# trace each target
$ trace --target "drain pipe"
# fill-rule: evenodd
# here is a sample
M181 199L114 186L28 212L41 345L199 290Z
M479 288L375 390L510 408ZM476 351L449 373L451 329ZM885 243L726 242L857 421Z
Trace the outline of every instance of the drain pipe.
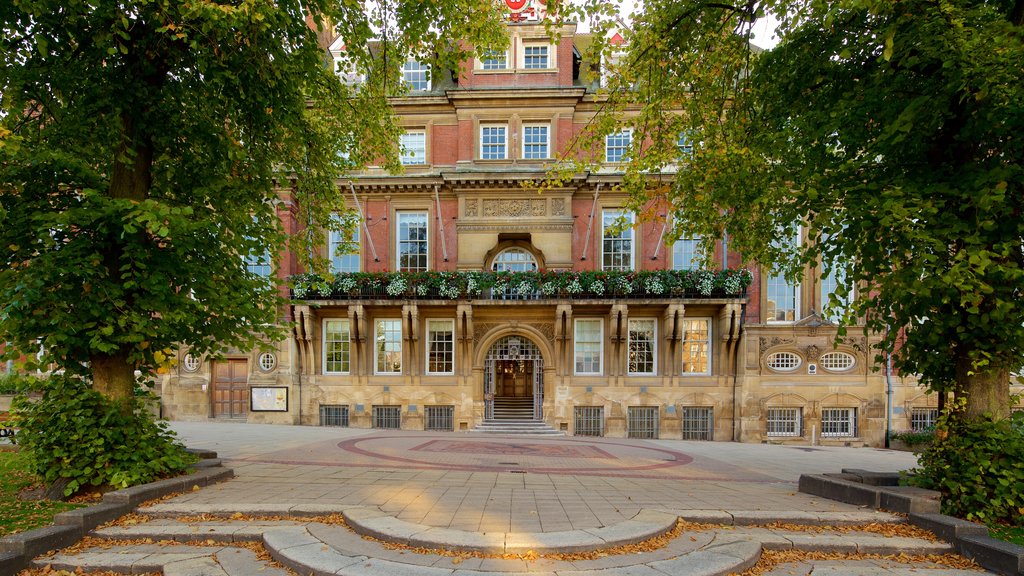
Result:
M892 376L893 368L892 354L890 351L887 355L886 376L887 399L886 418L886 433L884 443L885 448L890 448L890 439L892 426L893 390Z
M733 433L732 442L738 442L740 434L741 412L738 402L738 374L741 355L739 349L743 336L747 304L744 302L741 306L741 312L739 326L739 330L737 336L736 351L733 355L734 359L733 392Z

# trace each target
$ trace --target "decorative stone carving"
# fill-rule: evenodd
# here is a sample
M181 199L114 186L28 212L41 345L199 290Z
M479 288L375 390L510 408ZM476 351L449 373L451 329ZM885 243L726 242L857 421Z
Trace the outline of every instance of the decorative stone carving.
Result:
M550 342L554 342L555 336L553 323L534 323L530 325L540 332Z
M759 347L762 354L770 348L787 344L792 344L796 341L792 338L772 337L761 336L759 342Z
M867 347L866 338L862 337L847 337L842 340L843 343L858 351L863 353Z
M554 198L551 202L551 212L553 216L565 216L565 200L562 198Z
M473 332L474 340L479 343L483 336L494 328L500 325L499 324L493 323L479 323L475 322L473 328Z
M818 346L814 345L809 345L804 349L806 358L808 362L817 362L821 354L821 350Z
M484 217L517 218L545 216L547 212L546 207L546 201L542 199L485 199L483 202L482 213Z
M467 199L465 202L465 216L470 217L474 217L478 216L479 202L477 199Z

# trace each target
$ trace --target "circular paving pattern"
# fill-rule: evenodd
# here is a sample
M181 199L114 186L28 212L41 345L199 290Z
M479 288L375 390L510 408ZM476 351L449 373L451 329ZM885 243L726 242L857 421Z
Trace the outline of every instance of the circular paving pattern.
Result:
M691 464L694 458L681 452L637 442L606 440L602 439L519 437L442 438L419 435L377 435L350 439L337 444L338 448L354 456L376 459L421 468L425 467L449 470L550 473L569 471L586 474L616 474L660 470Z

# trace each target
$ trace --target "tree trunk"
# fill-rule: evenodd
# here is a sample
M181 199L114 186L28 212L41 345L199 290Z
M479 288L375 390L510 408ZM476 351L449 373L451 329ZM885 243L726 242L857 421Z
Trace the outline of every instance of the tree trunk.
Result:
M111 400L127 404L134 394L134 366L129 363L126 351L107 355L96 355L91 358L91 364L93 379L93 388Z
M964 417L969 420L979 420L987 415L996 420L1001 420L1009 417L1010 399L1009 371L1005 369L999 369L984 371L979 371L972 366L969 360L963 358L957 361L956 371L957 387L966 397L966 405L964 413Z

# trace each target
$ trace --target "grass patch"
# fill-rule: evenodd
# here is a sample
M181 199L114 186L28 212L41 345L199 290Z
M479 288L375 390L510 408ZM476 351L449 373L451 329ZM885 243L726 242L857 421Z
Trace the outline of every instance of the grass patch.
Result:
M1024 546L1024 527L1020 526L998 525L989 525L990 535L993 537L1019 545Z
M79 507L83 505L56 501L22 501L18 499L19 492L38 483L38 479L28 471L27 458L19 452L0 450L0 537L52 524L54 514Z

